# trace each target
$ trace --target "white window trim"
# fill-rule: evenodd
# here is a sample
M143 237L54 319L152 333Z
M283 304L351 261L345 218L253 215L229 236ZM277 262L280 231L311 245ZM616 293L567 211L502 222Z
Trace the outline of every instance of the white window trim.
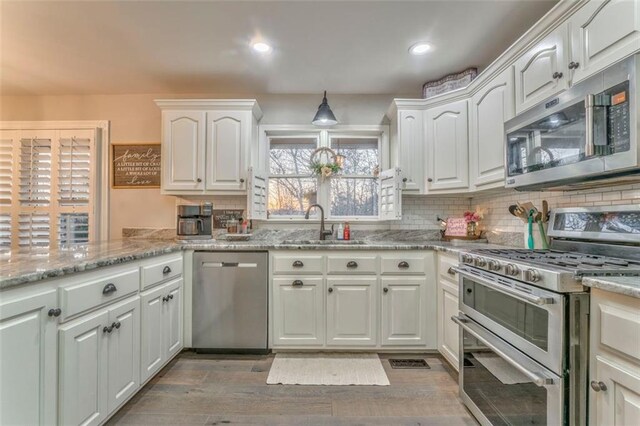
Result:
M381 171L389 168L389 154L390 150L389 139L389 125L337 125L326 129L311 125L260 125L260 147L265 163L258 167L270 178L269 168L270 154L269 156L270 138L275 137L318 137L318 147L330 147L330 137L379 137L378 153L380 162L379 167ZM325 222L329 223L354 222L365 224L374 224L386 221L380 218L380 211L377 216L330 216L330 195L327 185L318 185L318 200L324 209L325 215ZM266 219L268 223L320 223L319 209L314 209L308 220L298 216L278 216Z
M93 121L0 121L0 130L70 130L74 129L83 130L96 130L96 151L97 155L95 161L97 169L97 178L96 187L99 191L100 198L98 203L94 203L94 213L95 221L99 224L92 240L96 242L108 239L109 233L109 216L110 186L109 165L111 160L109 151L110 141L110 122L107 120L97 120Z

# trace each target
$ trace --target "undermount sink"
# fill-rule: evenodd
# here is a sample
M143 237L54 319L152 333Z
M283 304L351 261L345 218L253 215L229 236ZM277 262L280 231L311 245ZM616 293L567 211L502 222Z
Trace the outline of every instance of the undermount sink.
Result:
M285 244L298 245L328 245L337 244L344 245L342 244L357 245L361 245L366 243L362 240L285 240L281 243Z

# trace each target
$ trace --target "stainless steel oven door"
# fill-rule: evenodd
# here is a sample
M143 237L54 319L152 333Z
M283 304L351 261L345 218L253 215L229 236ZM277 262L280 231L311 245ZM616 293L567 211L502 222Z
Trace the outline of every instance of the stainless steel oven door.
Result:
M562 374L565 356L565 300L562 295L478 269L470 267L461 266L454 269L459 273L460 310L477 322L510 343L528 356L542 364L557 374Z
M565 425L565 384L563 378L535 362L471 319L462 314L452 318L461 327L460 340L460 372L459 377L460 393L462 400L482 425L500 426L505 425Z

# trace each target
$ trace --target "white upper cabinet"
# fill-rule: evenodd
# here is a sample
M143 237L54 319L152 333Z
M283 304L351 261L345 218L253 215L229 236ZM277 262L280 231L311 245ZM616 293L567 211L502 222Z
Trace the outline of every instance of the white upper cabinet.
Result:
M572 83L575 83L640 50L640 2L636 0L591 0L575 13L568 21L571 40L571 59L568 66L572 73Z
M430 109L426 111L426 145L427 149L426 162L427 192L455 190L467 190L469 185L468 147L468 100L461 100Z
M528 51L517 59L514 64L515 74L515 109L518 114L534 106L547 98L560 92L568 87L567 64L567 54L565 47L567 43L567 27L563 24L544 38Z
M163 110L162 159L162 193L177 195L238 194L246 192L249 167L252 163L252 153L257 154L257 125L263 114L255 100L196 100L157 100L156 104Z
M475 93L471 99L469 123L470 127L470 170L472 186L478 189L482 189L504 185L504 122L513 117L515 112L513 90L513 69L509 67L499 75Z
M204 190L205 119L206 113L198 111L163 111L162 116L163 125L162 140L162 191L183 191Z
M245 157L250 143L246 139L251 138L251 113L239 111L212 111L207 113L207 121L208 125L206 150L207 154L206 179L206 190L240 190L245 189L247 162Z
M391 150L392 164L396 165L400 168L403 182L402 189L407 192L424 193L424 166L423 162L424 154L424 110L420 109L413 109L394 105L393 111L388 114L391 121Z

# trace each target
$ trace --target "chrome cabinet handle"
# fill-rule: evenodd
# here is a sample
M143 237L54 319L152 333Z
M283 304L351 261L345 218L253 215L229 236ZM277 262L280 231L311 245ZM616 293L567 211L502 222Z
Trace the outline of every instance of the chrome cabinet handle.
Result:
M552 77L555 79L559 79L563 77L563 73L561 72L557 72L557 71L553 73Z
M591 389L592 388L595 392L606 391L607 389L607 387L605 383L601 381L594 381L596 380L590 382Z
M568 66L569 69L577 69L579 66L580 65L579 62L573 62L573 61L569 63Z
M292 286L303 286L303 281L301 280L295 280L292 282Z
M117 287L112 283L108 283L103 289L102 294L104 295L108 295L117 291Z
M585 151L585 157L590 157L594 156L595 150L593 129L594 125L594 112L595 100L593 94L588 94L585 98L585 119L586 123L585 142L584 153Z
M48 311L48 316L53 317L58 317L60 316L62 311L61 310L60 308L53 308Z
M328 292L331 293L333 292L333 288L331 287L329 287Z
M490 342L478 332L474 331L468 323L470 322L466 317L453 316L450 318L463 329L480 341L499 356L501 358L506 361L530 379L535 384L540 387L548 385L553 385L556 381L552 378L543 376L526 368L519 362L508 355Z
M553 297L542 297L529 294L504 285L498 284L476 275L471 274L465 269L457 267L451 267L454 271L471 280L478 282L487 287L525 302L541 306L556 303Z
M171 273L172 270L171 269L169 266L165 266L162 271L164 275Z
M448 274L454 276L456 272L453 267L449 267L447 271Z
M298 260L297 260L293 262L292 266L296 268L301 267L305 266L304 265L302 261Z
M349 261L349 263L348 261L346 265L347 267L348 268L357 268L358 266L357 262L353 261Z
M406 261L402 261L398 263L398 268L404 269L409 268L410 265Z

